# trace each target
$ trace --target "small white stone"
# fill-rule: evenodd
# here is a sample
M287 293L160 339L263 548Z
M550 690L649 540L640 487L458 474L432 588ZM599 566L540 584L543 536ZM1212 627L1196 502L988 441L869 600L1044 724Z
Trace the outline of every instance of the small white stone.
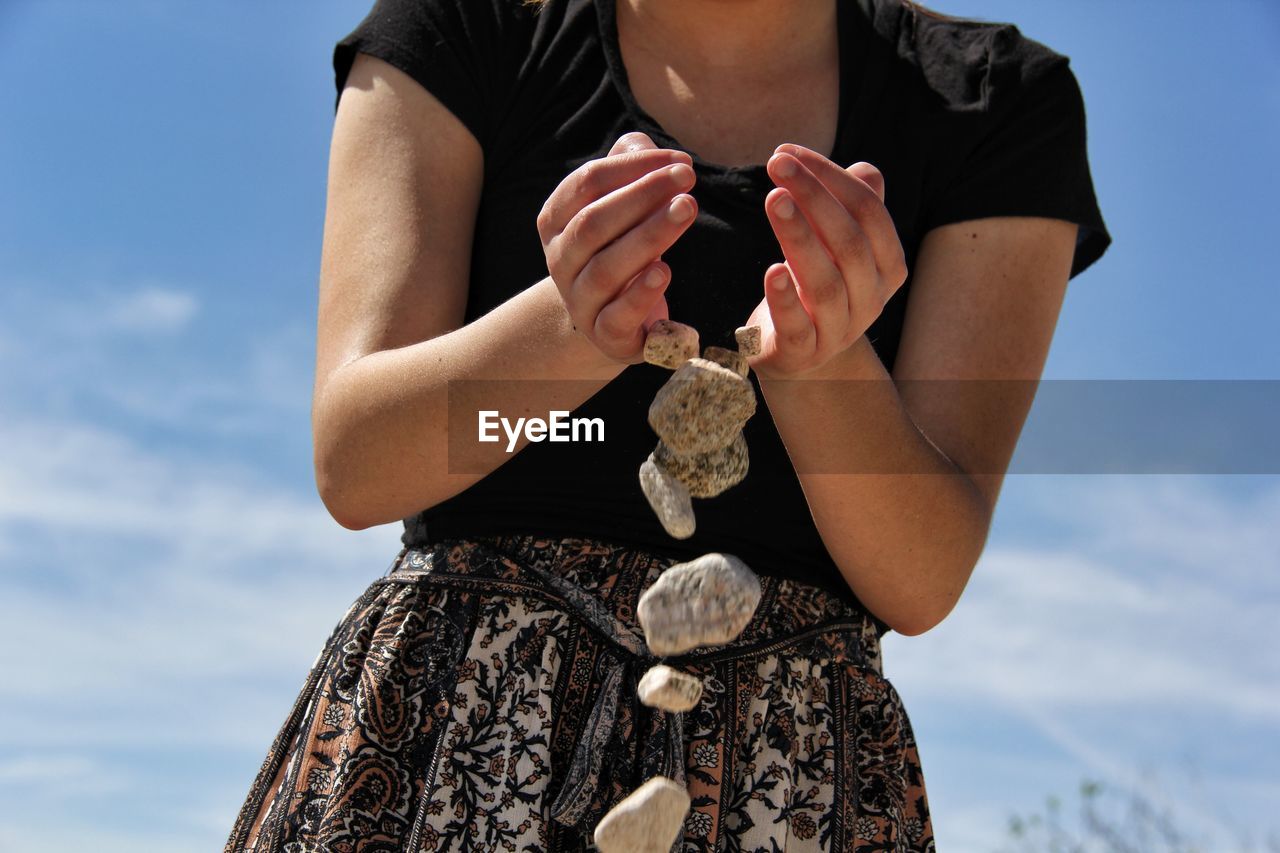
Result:
M688 359L698 355L699 339L698 332L693 327L667 319L661 319L654 322L647 331L644 352L645 362L675 370Z
M594 842L602 853L669 853L680 831L691 804L688 792L673 780L660 776L654 776L611 809L598 824L593 834Z
M650 668L639 681L637 690L640 701L647 706L671 712L684 712L696 707L701 697L703 688L702 682L695 676L672 668L662 663Z
M753 615L762 595L759 579L738 557L713 551L689 562L674 565L666 569L640 599L636 610L649 650L656 656L678 655L702 645L722 645L736 639L746 627Z
M693 535L696 525L690 492L684 484L656 463L652 452L640 467L639 476L642 491L667 533L677 539L686 539Z
M735 330L735 338L737 342L739 353L745 356L755 356L761 352L761 327L755 325L740 327Z

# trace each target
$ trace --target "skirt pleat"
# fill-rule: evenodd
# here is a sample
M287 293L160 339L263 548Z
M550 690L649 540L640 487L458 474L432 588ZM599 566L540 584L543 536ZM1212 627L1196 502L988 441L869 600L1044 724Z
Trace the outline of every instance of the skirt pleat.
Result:
M601 540L510 535L443 541L404 550L352 605L322 647L241 808L223 853L447 851L577 851L591 849L591 832L606 811L655 773L685 784L693 804L672 851L934 851L933 835L918 748L901 698L881 672L879 634L871 615L813 586L762 576L762 602L742 636L723 647L700 649L663 662L698 676L705 687L698 707L678 715L639 704L635 683L653 663L634 613L640 594L675 560Z

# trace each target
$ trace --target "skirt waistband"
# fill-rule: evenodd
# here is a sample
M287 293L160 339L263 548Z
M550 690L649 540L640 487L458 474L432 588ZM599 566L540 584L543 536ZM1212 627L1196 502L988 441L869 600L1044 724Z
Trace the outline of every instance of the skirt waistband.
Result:
M565 607L626 654L648 664L658 660L649 651L635 613L639 598L665 569L681 560L601 539L509 534L461 539L444 539L420 547L404 546L378 582L393 583L414 582L430 576L434 583L463 588L536 595ZM813 646L816 653L883 674L879 631L872 615L815 586L771 576L760 576L762 598L754 616L737 639L720 647L704 648L662 659L669 664L712 662Z

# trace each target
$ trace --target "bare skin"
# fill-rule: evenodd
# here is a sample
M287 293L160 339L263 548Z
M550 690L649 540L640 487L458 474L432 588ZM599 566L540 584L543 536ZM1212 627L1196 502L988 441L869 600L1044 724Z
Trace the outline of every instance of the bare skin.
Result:
M851 588L874 613L901 634L920 634L940 622L955 605L983 549L1000 485L1032 400L1034 380L1023 394L959 393L955 383L906 383L906 379L1039 379L1048 352L1070 271L1076 225L1028 216L982 219L935 228L922 241L896 367L890 377L864 335L906 276L901 245L884 205L885 181L872 164L839 165L829 161L835 94L829 0L803 0L812 15L773 0L618 1L620 40L638 101L675 137L706 160L727 164L766 162L775 185L764 206L785 255L759 281L762 298L749 319L763 327L763 351L751 360L824 542ZM478 392L467 402L518 414L576 407L638 358L645 328L664 313L670 273L659 257L688 225L666 217L666 210L692 189L674 175L656 175L679 160L639 133L618 140L600 177L567 176L537 219L551 274L486 316L462 327L471 236L483 168L478 143L426 90L387 64L360 56L335 123L322 272L313 422L319 492L336 520L353 529L397 521L463 490L509 457L496 453L465 474L449 474L444 407L451 379L513 376L583 379L553 401L537 391ZM825 118L794 112L796 84L820 93ZM888 460L901 475L850 474L866 459ZM775 123L743 121L760 102L774 107ZM738 105L697 120L697 101ZM855 396L841 383L794 380L878 380ZM659 287L642 288L640 277L657 270ZM762 79L763 57L784 83Z
M839 103L839 51L834 0L744 0L732 3L695 0L678 4L649 0L617 0L618 38L631 90L640 106L685 147L707 161L723 165L763 164L781 142L793 142L829 155L835 142Z
M722 71L760 83L773 83L796 67L812 66L814 57L834 58L835 0L682 0L678 4L669 0L615 0L621 36L634 35L636 42L670 63Z

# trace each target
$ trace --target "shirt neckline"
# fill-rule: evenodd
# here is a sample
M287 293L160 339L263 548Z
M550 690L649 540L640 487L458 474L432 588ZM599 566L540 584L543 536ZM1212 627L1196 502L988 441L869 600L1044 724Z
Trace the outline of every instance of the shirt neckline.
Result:
M839 89L837 127L830 159L841 165L862 139L864 125L872 118L869 109L874 101L882 80L873 60L880 55L873 47L867 32L870 23L859 20L863 12L858 0L836 0L839 67ZM684 151L690 155L696 170L706 174L749 180L756 183L773 183L767 173L767 164L727 165L707 161L685 147L639 105L631 89L626 68L622 58L617 26L616 0L591 0L595 8L601 42L612 82L630 117L638 129L646 133L661 147ZM855 114L860 120L850 123Z

